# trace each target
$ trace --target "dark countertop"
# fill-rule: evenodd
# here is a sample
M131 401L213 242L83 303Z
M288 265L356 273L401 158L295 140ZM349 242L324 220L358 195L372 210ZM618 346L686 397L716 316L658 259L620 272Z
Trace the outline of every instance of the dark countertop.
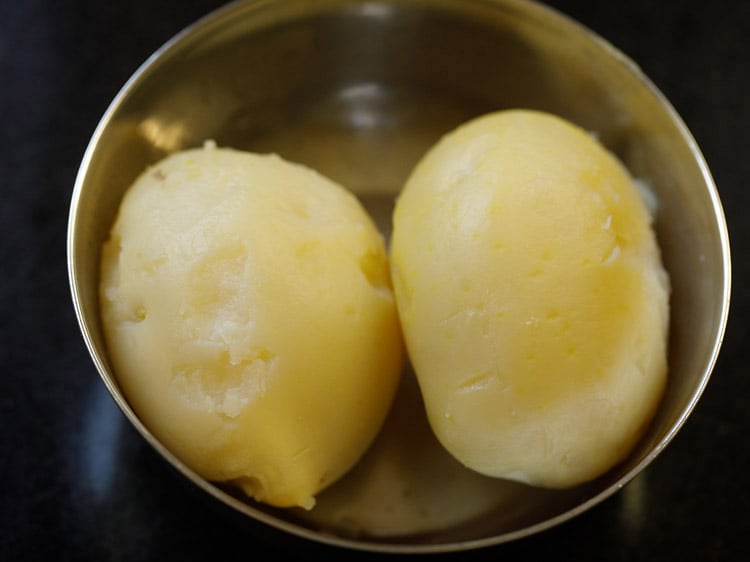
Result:
M97 2L82 0L0 1L0 112L3 150L0 162L3 196L0 212L2 274L0 288L2 321L0 325L0 560L192 560L227 557L248 559L280 553L351 557L349 553L293 539L259 525L247 524L241 531L210 511L132 429L106 392L87 353L75 319L68 288L65 245L68 207L75 175L89 137L112 97L148 55L183 27L222 3L216 0ZM665 451L623 491L573 520L537 536L462 556L471 559L720 561L750 560L750 380L745 363L745 338L750 311L747 262L743 259L750 246L747 134L750 119L750 53L747 32L750 28L750 3L741 1L683 2L564 0L550 3L590 27L634 59L671 101L694 135L711 168L726 211L733 251L733 301L723 350L708 387L690 419Z

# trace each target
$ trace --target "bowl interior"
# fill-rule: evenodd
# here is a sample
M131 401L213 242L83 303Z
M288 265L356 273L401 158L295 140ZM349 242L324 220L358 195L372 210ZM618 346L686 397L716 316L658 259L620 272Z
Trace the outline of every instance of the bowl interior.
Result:
M93 137L81 167L72 202L68 245L72 291L82 330L94 360L113 397L143 436L192 481L237 511L284 530L315 540L367 549L414 552L462 549L506 541L550 527L596 504L632 478L662 450L690 413L710 375L726 322L729 288L729 251L723 215L708 169L685 127L665 100L627 59L575 23L547 8L521 0L380 0L364 2L345 0L273 0L234 3L206 18L170 41L136 73L112 104ZM379 439L353 472L321 495L313 512L274 509L254 503L195 476L158 443L130 409L108 364L98 313L97 297L99 253L124 191L146 166L171 152L214 140L220 145L280 155L308 165L350 188L363 202L388 238L394 199L416 160L445 132L473 116L512 106L552 111L595 132L655 194L658 202L655 226L672 284L669 388L655 420L639 447L627 461L594 482L566 491L544 491L479 476L462 468L441 449L428 428L413 375L407 372L392 412Z

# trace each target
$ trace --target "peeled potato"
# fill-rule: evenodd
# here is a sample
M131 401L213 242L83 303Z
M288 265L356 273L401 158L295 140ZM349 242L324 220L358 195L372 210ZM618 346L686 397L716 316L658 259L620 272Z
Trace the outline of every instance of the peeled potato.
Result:
M159 440L189 467L208 480L236 483L257 500L276 506L313 507L315 494L342 476L358 461L381 427L397 387L402 361L402 345L384 242L366 212L352 194L313 171L271 155L263 156L209 146L172 155L145 172L127 193L102 254L100 298L105 337L117 379L134 410Z
M590 135L560 118L540 112L512 110L479 117L445 136L425 155L406 183L395 209L391 253L395 295L406 342L434 433L446 449L466 466L481 473L550 488L570 487L601 475L629 454L654 414L665 387L669 288L646 204L623 166Z

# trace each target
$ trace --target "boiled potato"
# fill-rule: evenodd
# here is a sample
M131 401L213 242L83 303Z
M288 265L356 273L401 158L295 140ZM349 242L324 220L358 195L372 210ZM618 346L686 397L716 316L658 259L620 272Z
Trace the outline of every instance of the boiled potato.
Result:
M535 111L509 110L482 116L445 135L421 160L406 183L395 209L391 253L395 294L407 346L418 380L432 429L447 451L468 467L484 474L552 488L573 486L601 475L629 453L652 417L665 387L669 284L642 195L622 165L589 134L561 118Z
M100 300L107 345L117 379L133 408L153 434L189 467L208 480L236 483L250 496L274 506L312 508L317 493L346 473L368 448L388 412L400 376L403 346L393 297L384 240L354 195L313 171L271 155L259 155L210 146L173 154L143 173L127 193L102 254Z

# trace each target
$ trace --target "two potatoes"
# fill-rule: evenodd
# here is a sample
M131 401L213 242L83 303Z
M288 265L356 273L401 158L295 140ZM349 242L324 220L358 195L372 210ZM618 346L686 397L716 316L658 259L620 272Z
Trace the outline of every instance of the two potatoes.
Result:
M148 428L181 460L206 479L234 483L255 499L275 506L313 508L316 494L346 474L368 449L386 418L400 378L405 348L415 370L432 430L448 452L470 469L491 476L555 488L572 486L601 475L629 454L653 416L666 384L669 285L643 196L623 166L589 134L559 117L535 111L508 110L482 116L445 135L418 163L397 199L389 250L361 203L350 192L314 171L272 155L260 155L209 146L173 154L144 172L127 192L102 253L100 302L109 353L122 390Z

